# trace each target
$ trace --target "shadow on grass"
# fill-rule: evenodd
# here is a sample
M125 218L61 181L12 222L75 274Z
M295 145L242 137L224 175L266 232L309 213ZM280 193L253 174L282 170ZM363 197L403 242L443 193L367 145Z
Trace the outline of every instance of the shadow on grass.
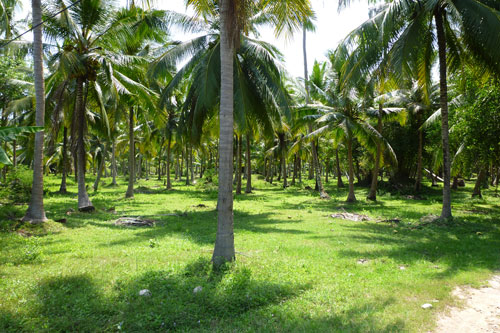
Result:
M445 226L433 225L420 229L414 229L408 226L392 227L388 225L369 223L352 224L343 228L352 231L348 236L335 236L323 237L323 239L329 238L334 242L344 239L355 245L351 248L356 248L355 244L381 244L392 245L376 250L365 251L355 250L340 250L339 255L355 259L364 258L375 260L381 258L392 258L398 263L411 266L417 262L426 261L435 266L438 270L429 273L431 278L446 278L454 275L461 271L467 271L477 269L497 270L500 266L500 259L497 251L491 250L500 248L500 238L498 237L500 221L493 217L487 218L481 217L468 217L467 220L461 219L455 219L451 225Z
M202 245L210 245L215 242L217 219L217 212L214 210L205 210L201 211L193 211L187 212L187 215L169 216L162 214L147 216L142 217L157 221L155 227L130 227L130 228L114 225L112 221L102 222L97 222L90 220L85 223L101 228L107 228L117 230L126 230L130 231L130 237L103 243L103 246L130 245L134 243L147 241L152 238L161 238L169 236L181 236L187 238L193 242ZM277 224L284 223L291 224L290 220L282 220L271 217L272 213L251 214L239 211L235 211L235 232L244 231L261 234L273 234L301 235L309 233L306 231L290 228L289 226L281 228L276 227ZM114 220L118 217L114 215Z
M0 311L0 331L5 332L33 331L40 332L97 332L122 330L129 332L153 332L173 330L187 331L201 329L225 330L227 323L253 312L250 320L259 322L264 320L268 313L257 310L271 305L280 303L298 296L310 287L306 285L281 284L253 279L250 270L244 267L228 266L222 272L214 273L211 269L211 263L205 258L190 263L178 272L160 271L150 271L138 276L113 281L105 293L91 277L86 275L66 276L57 276L45 279L40 282L34 292L29 311L12 313ZM139 290L150 289L151 296L139 296ZM199 285L202 289L197 293L192 292Z

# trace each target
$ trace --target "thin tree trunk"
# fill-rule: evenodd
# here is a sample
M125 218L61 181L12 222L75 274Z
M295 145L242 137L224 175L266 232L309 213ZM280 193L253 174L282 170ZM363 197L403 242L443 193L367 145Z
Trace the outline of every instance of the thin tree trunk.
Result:
M292 181L291 182L291 186L294 186L296 182L297 172L297 166L298 162L297 158L297 154L294 154L293 171Z
M380 142L377 142L376 147L375 164L373 170L371 185L370 191L367 197L368 200L376 201L376 197L378 181L379 166L380 162L381 150L381 146ZM382 105L383 104L379 103L379 108L377 128L378 133L381 134L382 128Z
M236 194L241 194L242 182L242 136L240 135L238 136L237 147L237 157L236 184Z
M349 193L347 198L347 202L355 202L356 200L355 194L354 191L354 169L353 165L352 146L352 139L350 134L348 134L347 142L348 150L348 154L349 174Z
M443 200L441 218L447 219L452 217L451 204L451 199L450 178L451 174L450 163L449 138L448 109L447 77L446 56L446 41L444 31L443 16L444 10L439 6L434 13L436 25L438 46L439 60L440 84L441 123L442 131L443 166Z
M116 186L117 184L116 180L117 174L116 155L116 144L114 139L112 142L112 182L112 186Z
M235 21L234 4L231 0L220 0L220 25L221 29L220 38L221 78L220 113L219 181L218 204L218 222L215 245L212 259L215 267L218 267L227 261L233 261L235 257L233 217L232 173L233 169L233 109L234 105L233 94L233 67L234 45L233 33L236 28L230 23Z
M420 129L421 123L421 116L422 118L421 112L417 112L417 122L419 127L418 134L419 137L417 163L417 171L415 185L415 192L419 192L421 191L422 173L422 165L423 143L423 132L421 128Z
M62 178L59 193L64 194L68 193L67 192L67 127L64 127L63 131L63 135L62 160Z
M193 149L191 145L190 148L190 163L191 179L192 183L194 183L194 173L193 156Z
M330 199L329 195L327 193L324 189L321 178L320 168L317 154L316 145L314 141L314 139L311 143L312 152L313 158L313 163L315 170L316 180L316 184L317 184L321 199ZM313 125L309 124L309 128L310 134L312 131L312 126Z
M186 144L185 152L186 168L186 180L185 185L190 185L189 168L189 155L188 144Z
M128 187L125 196L127 198L134 198L134 189L135 167L135 150L134 127L134 112L132 106L129 111L129 172Z
M171 146L171 135L170 133L168 138L167 155L166 169L167 176L166 174L167 180L167 190L171 190L172 188L170 172L170 164Z
M44 128L45 104L45 96L43 66L42 33L42 12L40 0L32 0L32 7L33 25L35 28L33 34L33 49L34 71L35 90L36 102L36 125ZM43 198L43 159L44 137L44 131L35 133L33 169L33 180L31 196L29 205L25 215L22 221L28 221L32 223L42 223L47 220L44 209Z
M298 170L299 184L302 184L302 160L299 155L298 160Z
M105 167L105 157L107 153L107 142L104 146L104 149L102 153L101 163L100 163L96 178L93 186L94 192L97 192L102 174Z
M252 177L251 156L251 151L250 136L251 135L247 134L246 147L246 175L247 173L246 180L247 180L246 185L245 193L252 193Z

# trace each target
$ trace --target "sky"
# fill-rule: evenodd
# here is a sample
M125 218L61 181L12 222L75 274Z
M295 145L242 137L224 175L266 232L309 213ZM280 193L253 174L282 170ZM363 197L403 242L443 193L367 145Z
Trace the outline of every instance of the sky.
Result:
M326 60L326 54L329 50L334 49L339 42L351 31L368 19L368 5L362 0L353 2L350 8L344 10L338 14L336 0L311 0L316 16L316 32L309 32L307 38L308 66L310 71L315 60L322 61ZM295 77L303 77L302 32L297 32L291 40L286 40L284 37L276 39L274 35L273 29L270 27L261 29L261 39L278 47L285 57L285 65L287 70ZM189 9L186 12L185 0L158 0L155 7L162 9L172 10L183 13L192 13ZM31 4L31 0L22 0L23 8L18 14L18 18L24 18L29 15ZM192 36L186 35L176 32L172 38L180 41L187 40ZM122 5L126 5L126 0L118 0Z

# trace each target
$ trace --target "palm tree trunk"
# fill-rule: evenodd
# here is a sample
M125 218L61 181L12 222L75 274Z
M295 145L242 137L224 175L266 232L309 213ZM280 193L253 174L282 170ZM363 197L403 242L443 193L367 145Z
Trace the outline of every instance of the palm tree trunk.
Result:
M86 187L85 180L86 157L84 137L86 124L85 113L85 103L83 99L83 94L84 78L77 78L76 97L76 104L75 109L76 113L77 133L77 167L78 197L78 210L87 212L95 210L89 198Z
M188 144L186 144L185 151L186 170L186 178L185 185L190 185L189 168L189 155Z
M298 158L298 170L299 184L302 184L302 160L300 156Z
M443 9L438 6L434 14L436 25L438 46L440 79L440 94L442 137L443 161L443 203L442 207L441 218L447 219L452 217L451 204L451 195L450 182L451 178L449 142L448 108L447 79L446 56L446 41L444 32L443 15Z
M236 194L241 194L242 182L242 136L240 135L238 136L237 149L237 160L236 181Z
M34 73L36 106L36 125L44 127L45 105L45 95L43 70L42 29L41 23L42 19L41 0L32 0L32 6L33 26L36 26L33 33L34 37L33 46ZM42 223L47 220L44 209L43 200L43 161L44 131L35 133L35 142L33 166L33 180L31 196L29 205L23 221L28 221L32 223Z
M215 267L218 267L226 261L233 261L235 258L235 252L234 241L232 180L233 162L233 102L233 70L234 42L233 33L236 28L234 25L235 17L235 4L230 0L220 0L220 24L221 28L220 39L221 75L220 120L219 173L218 212L218 222L215 245L212 259Z
M117 185L116 179L117 175L116 155L116 144L114 140L113 139L112 146L112 185L115 186Z
M194 182L194 173L193 156L193 149L191 145L190 148L190 164L191 180L193 184Z
M95 180L93 188L95 192L97 192L102 174L105 167L105 157L107 153L107 144L105 144L104 147L102 154L101 162L98 169L97 176Z
M129 111L129 173L128 186L127 191L125 195L126 198L134 198L134 189L135 167L135 151L134 128L134 116L133 107L131 107Z
M418 133L419 137L417 163L417 171L415 185L415 192L420 192L421 190L422 174L422 164L423 142L423 132L421 128L420 129L421 123L421 112L417 112L417 121L419 128Z
M349 193L347 198L347 202L355 202L356 200L355 194L354 191L354 169L353 165L352 146L352 139L349 133L348 135L347 142L348 150L348 154L349 174Z
M294 154L293 170L293 174L291 184L291 186L294 186L296 182L297 172L297 165L298 163L297 158L297 154Z
M59 193L64 194L68 193L67 192L67 127L64 127L63 131L63 135L62 160L62 178Z
M378 142L376 146L376 150L375 163L373 170L371 185L370 191L367 197L368 200L371 200L376 201L376 197L378 181L379 166L380 162L381 150L381 144ZM383 104L379 103L379 108L377 128L378 133L381 134L382 128L382 105Z
M484 179L485 171L485 167L481 167L480 171L479 171L478 175L473 192L472 197L472 198L477 197L482 198L481 187Z
M167 190L173 189L172 188L170 172L170 164L171 146L171 133L170 133L168 138L167 155L166 169L167 177Z
M321 178L320 167L317 153L316 144L313 139L311 143L312 152L313 158L313 163L315 171L316 179L316 184L317 184L321 199L330 199L329 195L327 193L324 189L323 184ZM312 126L313 125L309 124L309 128L310 134L312 131Z
M246 147L246 175L247 173L246 181L247 179L245 193L252 193L252 178L251 157L251 153L250 136L251 135L247 134Z

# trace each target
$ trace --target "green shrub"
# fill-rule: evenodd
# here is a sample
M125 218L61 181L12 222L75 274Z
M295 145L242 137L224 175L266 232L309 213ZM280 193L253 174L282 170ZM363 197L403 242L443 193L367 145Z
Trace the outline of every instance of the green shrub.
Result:
M31 194L31 190L33 179L33 171L28 168L24 166L18 166L9 171L6 176L6 181L1 185L0 190L0 197L5 198L10 202L19 203L25 203L29 202Z

